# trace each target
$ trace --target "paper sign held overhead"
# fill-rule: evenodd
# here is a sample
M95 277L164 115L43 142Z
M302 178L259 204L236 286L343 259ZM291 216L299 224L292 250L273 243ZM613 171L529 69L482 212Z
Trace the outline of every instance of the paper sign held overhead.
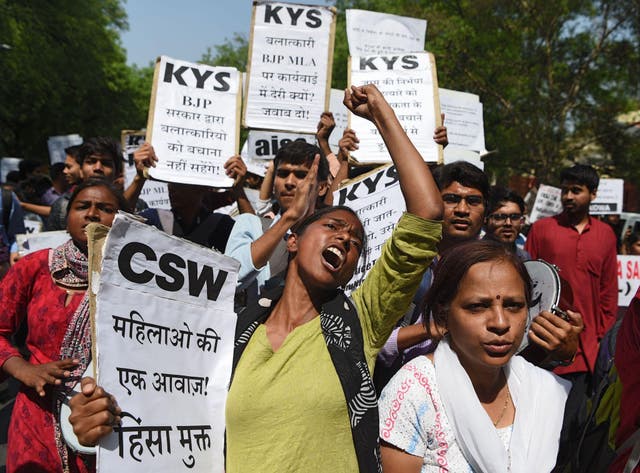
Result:
M210 66L182 61L162 56L156 64L149 116L148 139L153 145L159 160L156 167L150 169L150 176L159 180L217 187L230 187L233 181L225 175L223 165L232 156L236 154L239 146L239 108L241 93L240 73L234 68Z
M247 94L243 116L243 125L250 128L314 133L321 114L328 107L336 16L335 9L325 7L261 1L254 2L249 54Z
M429 53L410 53L401 55L385 56L366 56L350 58L350 83L356 86L368 84L376 85L392 108L405 131L426 162L442 162L442 148L433 141L434 130L441 122L436 70L434 56ZM350 128L354 129L360 141L358 150L351 153L358 163L364 164L392 162L387 149L374 124L350 113Z
M346 9L346 27L350 56L387 55L400 53L424 51L425 38L427 25L426 20L370 11L353 9Z

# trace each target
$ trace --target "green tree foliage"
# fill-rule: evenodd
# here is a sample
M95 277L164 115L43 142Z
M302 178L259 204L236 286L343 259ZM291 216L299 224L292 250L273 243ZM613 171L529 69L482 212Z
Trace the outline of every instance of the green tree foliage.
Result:
M0 51L0 70L4 71L0 85L0 157L8 155L33 158L48 161L46 142L48 136L73 133L78 133L85 137L99 135L119 136L121 129L145 127L151 83L149 69L129 68L126 64L126 55L120 43L120 32L127 28L126 15L119 0L84 0L80 2L69 0L0 0L0 42L10 45L11 49Z
M348 53L344 31L344 9L357 8L427 19L428 24L425 48L436 55L440 87L477 93L484 105L485 130L487 149L498 151L486 159L487 169L504 178L512 174L532 172L545 182L554 182L560 168L576 159L589 162L620 177L640 180L640 166L636 163L630 167L631 154L638 151L637 140L624 133L615 118L620 114L640 107L640 3L636 0L561 0L550 2L539 0L338 0L339 19L333 78L335 87L346 86L346 60Z
M244 36L236 33L231 40L228 39L221 45L214 46L215 54L209 46L199 62L205 64L216 66L225 66L234 67L245 73L248 59L248 41Z

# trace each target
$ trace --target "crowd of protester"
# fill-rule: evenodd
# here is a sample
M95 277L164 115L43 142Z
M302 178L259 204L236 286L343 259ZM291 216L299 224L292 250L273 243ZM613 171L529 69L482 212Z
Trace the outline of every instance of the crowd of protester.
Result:
M9 429L7 472L95 471L95 456L70 449L61 433L58 411L61 395L75 388L69 420L81 445L94 445L121 421L117 402L90 378L80 379L92 357L89 324L86 226L94 221L109 226L118 210L135 212L160 230L224 253L241 262L234 307L238 316L232 376L226 406L226 471L365 472L624 472L640 471L640 295L636 295L626 313L618 318L617 237L609 226L589 214L589 204L595 197L600 177L591 166L576 164L560 173L563 213L526 225L527 205L514 190L491 185L486 174L471 163L459 161L429 168L408 138L388 103L374 85L348 88L343 103L353 113L373 122L384 140L398 175L406 209L365 280L347 297L343 291L367 249L366 232L357 213L347 206L333 206L333 192L357 171L349 165L349 155L360 143L353 130L346 129L335 151L328 145L335 123L330 112L319 117L316 146L298 140L281 147L263 178L251 174L240 156L230 157L224 167L233 184L228 191L169 182L170 210L149 208L139 197L147 178L145 170L163 159L148 142L135 151L136 178L124 189L122 150L114 139L97 137L66 149L66 162L52 165L46 175L34 162L22 161L20 170L9 174L3 187L0 220L0 359L3 373L20 382ZM545 309L529 319L533 285L524 263L540 258L556 266L571 297L562 299L562 315ZM15 235L25 233L24 219L38 221L45 230L67 230L70 240L61 246L20 257ZM622 237L622 253L640 255L640 235L630 231ZM446 127L434 130L434 142L447 146ZM246 193L249 186L259 189L259 202L252 204ZM234 218L219 210L232 202L238 211Z

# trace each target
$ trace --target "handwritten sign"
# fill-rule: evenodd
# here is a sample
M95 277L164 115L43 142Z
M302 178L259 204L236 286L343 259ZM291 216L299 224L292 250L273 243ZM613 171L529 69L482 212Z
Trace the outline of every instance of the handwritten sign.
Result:
M425 38L427 25L426 20L370 11L353 9L346 9L346 28L350 56L389 55L400 53L424 51Z
M353 209L358 215L362 222L366 236L366 247L351 280L344 289L349 293L360 285L371 268L380 255L383 244L390 237L394 227L406 207L401 191L397 173L394 165L375 169L374 171L358 178L339 189L334 194L334 204L339 205L346 205Z
M640 256L624 255L618 255L617 260L618 288L618 306L623 307L628 307L640 286Z
M97 366L99 383L115 396L123 411L122 422L100 445L98 452L98 469L103 472L162 472L199 471L224 472L224 407L233 351L235 319L233 301L239 263L216 252L163 233L126 215L118 214L105 243L104 256L97 294L95 322L97 342Z
M589 213L593 215L620 214L623 209L623 196L624 180L620 179L600 179L596 197L590 204Z
M332 58L336 16L334 8L262 1L254 2L249 55L247 96L245 104L243 125L250 128L314 133L321 113L327 109L331 77Z
M552 186L544 185L540 185L536 197L529 219L531 223L532 223L542 218L556 215L562 212L562 206L560 198L561 194L561 189Z
M182 61L162 56L156 64L148 127L148 137L159 157L157 167L150 169L150 176L160 180L208 186L230 187L233 181L225 175L223 166L227 159L236 154L239 144L239 107L241 95L240 73L234 68L210 66Z
M50 159L50 163L54 164L58 162L64 162L66 157L65 149L70 146L82 144L83 138L77 134L71 134L69 135L53 136L48 138L47 143Z
M143 130L121 130L121 142L125 158L124 173L125 171L125 189L133 182L137 172L134 161L134 154L145 141L147 133ZM168 191L168 186L165 182L148 179L144 184L140 194L140 198L145 201L150 208L169 209L171 208Z
M447 133L449 144L444 153L453 148L458 148L480 152L485 150L484 130L483 121L483 108L478 96L474 94L446 89L440 88L439 92L441 112L445 114L445 123L447 127Z
M329 144L333 152L337 155L339 146L339 141L342 137L346 128L348 128L349 112L343 103L344 97L344 90L336 89L331 89L329 110L331 111L334 117L335 127L329 138Z
M252 159L267 160L272 160L282 146L292 142L301 140L316 146L316 139L314 134L305 134L284 132L257 130L249 130L247 141L248 145L248 151L249 155Z
M363 56L350 58L350 83L357 86L371 83L376 85L394 110L398 119L416 148L427 162L442 162L442 148L432 140L434 129L441 123L435 62L433 55L429 53L411 53L402 55L386 56ZM350 154L360 163L386 163L391 161L385 145L375 126L371 122L350 113L350 126L356 133L360 140L359 149Z

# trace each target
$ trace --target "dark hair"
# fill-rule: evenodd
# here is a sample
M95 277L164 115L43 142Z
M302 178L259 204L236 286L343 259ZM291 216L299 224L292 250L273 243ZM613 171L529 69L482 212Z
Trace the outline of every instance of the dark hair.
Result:
M73 145L68 147L64 150L65 154L70 156L75 159L80 166L82 162L80 158L80 153L81 145Z
M635 231L631 233L624 239L624 244L627 248L632 246L634 244L639 240L640 240L640 232L636 231Z
M439 189L441 190L456 181L465 186L479 190L482 194L486 202L489 195L489 182L486 174L474 165L465 161L455 161L455 162L436 167L433 173L433 176Z
M274 170L277 170L280 163L286 163L296 165L304 165L311 166L316 154L320 155L317 178L318 182L327 181L329 174L329 164L324 154L320 148L305 141L301 140L297 140L286 144L279 149L274 159Z
M517 204L520 209L521 213L524 213L525 205L523 198L515 192L510 189L505 188L501 186L495 186L491 188L486 213L488 215L494 212L498 208L504 205L505 203L510 202Z
M458 291L460 283L471 267L478 263L493 261L510 263L516 269L523 281L527 308L531 302L532 283L528 273L522 261L509 249L501 243L490 240L473 240L456 246L446 251L435 267L433 281L422 302L424 323L428 331L430 316L440 327L446 327L447 318L451 303Z
M79 155L79 163L81 166L85 159L93 155L104 156L110 157L114 164L114 178L120 176L123 166L123 157L120 143L114 139L109 137L94 137L87 140L80 146Z
M596 192L599 184L599 177L597 171L592 166L588 165L576 164L570 168L566 168L561 172L560 177L561 182L568 182L575 183L586 186L590 192Z
M53 181L57 180L60 176L64 175L65 164L61 162L58 162L51 165L49 171L49 175L52 181Z
M68 214L74 201L80 192L88 188L101 186L107 189L116 199L118 203L119 210L130 212L130 207L128 202L124 197L121 191L111 183L102 179L89 179L82 182L76 186L69 199L67 206L67 212Z

